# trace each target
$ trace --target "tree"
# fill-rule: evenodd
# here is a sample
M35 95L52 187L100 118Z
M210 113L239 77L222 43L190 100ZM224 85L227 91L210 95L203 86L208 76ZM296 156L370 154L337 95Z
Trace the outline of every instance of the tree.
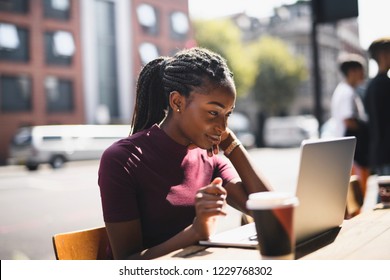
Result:
M198 20L193 22L195 36L198 46L204 47L214 51L220 54L227 59L228 65L234 74L234 78L238 96L241 97L245 95L250 91L254 93L256 102L259 104L258 108L268 115L276 115L286 111L295 98L297 93L298 86L307 77L307 70L303 58L294 56L288 49L287 45L282 40L268 36L264 36L255 42L244 44L241 39L241 34L239 29L230 19L214 19L212 20Z
M257 71L253 88L255 99L259 104L259 108L268 115L278 115L284 112L288 111L288 107L292 103L296 96L299 85L307 76L307 70L303 58L294 56L288 49L285 43L278 39L268 36L264 36L257 42L251 46L256 53Z
M198 46L207 48L222 55L227 61L228 66L234 74L234 78L238 96L243 96L249 91L253 84L256 71L256 67L253 60L253 57L248 56L244 47L241 42L240 31L236 25L231 20L225 19L219 19L215 20L197 20L193 22L195 34L195 39L198 45Z

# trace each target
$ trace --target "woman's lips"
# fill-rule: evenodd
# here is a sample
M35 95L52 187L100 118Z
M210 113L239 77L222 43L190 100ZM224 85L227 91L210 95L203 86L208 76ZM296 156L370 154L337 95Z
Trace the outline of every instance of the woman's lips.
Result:
M220 143L221 137L221 136L212 135L208 135L207 134L208 138L213 145L218 145Z

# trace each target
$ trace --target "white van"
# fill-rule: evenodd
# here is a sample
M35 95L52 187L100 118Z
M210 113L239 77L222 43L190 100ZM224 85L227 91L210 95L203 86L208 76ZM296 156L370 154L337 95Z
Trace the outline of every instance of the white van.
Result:
M99 159L105 149L114 142L129 135L130 131L130 125L47 125L43 126L36 126L20 128L13 138L10 147L10 157L8 161L9 164L22 164L26 166L28 170L36 170L40 164L49 163L54 168L60 168L65 162L70 161Z

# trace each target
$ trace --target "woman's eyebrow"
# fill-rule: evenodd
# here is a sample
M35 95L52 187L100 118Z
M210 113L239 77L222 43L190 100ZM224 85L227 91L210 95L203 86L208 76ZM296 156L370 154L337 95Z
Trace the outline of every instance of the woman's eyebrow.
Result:
M217 101L211 101L206 104L215 105L221 107L223 109L225 109L225 105L224 105L221 103ZM234 106L233 105L231 109L233 109L236 107Z

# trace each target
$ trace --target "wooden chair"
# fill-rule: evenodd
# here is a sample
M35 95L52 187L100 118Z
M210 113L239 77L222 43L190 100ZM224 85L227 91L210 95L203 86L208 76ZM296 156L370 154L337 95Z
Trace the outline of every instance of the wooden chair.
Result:
M107 254L106 250L109 243L107 232L105 227L97 227L99 228L94 228L70 232L55 234L52 238L55 255L57 260L98 260L107 259Z

